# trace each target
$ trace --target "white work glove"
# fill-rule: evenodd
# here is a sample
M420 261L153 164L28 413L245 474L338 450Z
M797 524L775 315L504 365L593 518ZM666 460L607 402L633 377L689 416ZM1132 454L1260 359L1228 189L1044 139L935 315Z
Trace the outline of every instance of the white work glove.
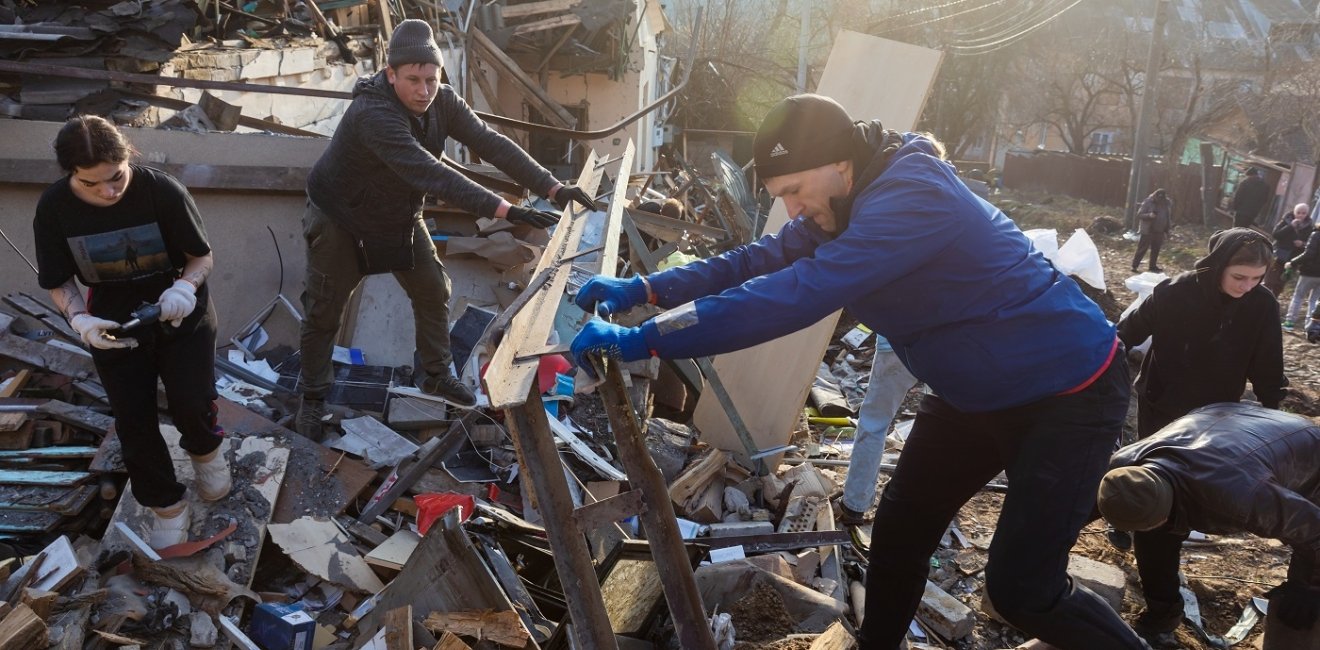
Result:
M137 340L133 338L117 338L106 334L108 330L120 328L120 323L92 316L85 311L74 316L69 322L70 326L76 331L87 345L102 350L137 347Z
M188 281L181 279L174 281L172 286L164 291L157 302L161 310L160 318L162 322L168 321L173 327L179 327L183 319L193 312L196 305L195 287Z

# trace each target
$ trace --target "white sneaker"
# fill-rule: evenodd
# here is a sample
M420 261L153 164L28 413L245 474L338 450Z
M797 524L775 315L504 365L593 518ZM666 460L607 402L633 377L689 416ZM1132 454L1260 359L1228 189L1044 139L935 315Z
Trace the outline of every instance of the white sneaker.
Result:
M191 456L195 477L195 489L200 499L209 502L221 500L229 494L232 484L231 474L227 459L223 453L223 445L205 456Z
M148 544L154 549L160 550L187 541L191 522L190 509L187 501L181 501L175 505L163 508L150 508L152 515L152 527L148 536Z

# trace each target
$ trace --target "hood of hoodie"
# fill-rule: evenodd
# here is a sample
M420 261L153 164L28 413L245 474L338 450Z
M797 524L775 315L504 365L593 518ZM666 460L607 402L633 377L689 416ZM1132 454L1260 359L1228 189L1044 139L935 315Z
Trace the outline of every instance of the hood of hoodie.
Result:
M1221 280L1231 258L1245 245L1254 241L1259 241L1271 248L1270 238L1251 228L1233 228L1217 232L1210 238L1207 255L1196 262L1194 273L1199 287L1209 296L1217 296L1221 294Z
M362 96L372 96L390 101L397 104L401 107L403 106L388 79L387 70L383 69L370 76L359 78L355 83L351 92L353 99Z
M887 168L893 155L904 143L903 135L897 131L885 129L879 120L861 121L855 123L851 144L854 175L851 192L845 196L831 199L830 204L838 224L837 233L841 233L847 228L853 205L857 197L871 185Z

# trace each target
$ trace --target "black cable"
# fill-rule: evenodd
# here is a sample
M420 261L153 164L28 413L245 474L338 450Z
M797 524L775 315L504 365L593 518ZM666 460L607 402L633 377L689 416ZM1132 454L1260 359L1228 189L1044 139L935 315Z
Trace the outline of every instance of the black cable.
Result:
M277 290L277 297L282 294L282 290L284 277L283 261L281 252L276 235L268 224L267 228L272 238L279 265L279 282Z

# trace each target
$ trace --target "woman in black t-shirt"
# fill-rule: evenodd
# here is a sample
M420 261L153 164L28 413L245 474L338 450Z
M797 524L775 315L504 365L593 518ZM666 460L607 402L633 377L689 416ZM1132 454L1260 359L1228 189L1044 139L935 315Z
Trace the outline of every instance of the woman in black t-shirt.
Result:
M206 282L214 261L195 202L181 183L163 172L128 162L134 151L116 127L98 116L78 116L63 125L54 143L58 164L68 174L47 188L37 205L34 227L40 283L89 348L112 409L134 497L155 514L147 541L157 549L187 541L190 518L185 486L176 479L167 443L160 430L157 412L157 380L164 384L171 418L180 433L179 446L190 454L197 479L194 487L199 497L210 502L224 498L231 488L230 470L222 448L223 432L216 422L214 375L215 321ZM141 305L158 305L160 319L125 331L119 329ZM89 288L84 299L79 282Z

